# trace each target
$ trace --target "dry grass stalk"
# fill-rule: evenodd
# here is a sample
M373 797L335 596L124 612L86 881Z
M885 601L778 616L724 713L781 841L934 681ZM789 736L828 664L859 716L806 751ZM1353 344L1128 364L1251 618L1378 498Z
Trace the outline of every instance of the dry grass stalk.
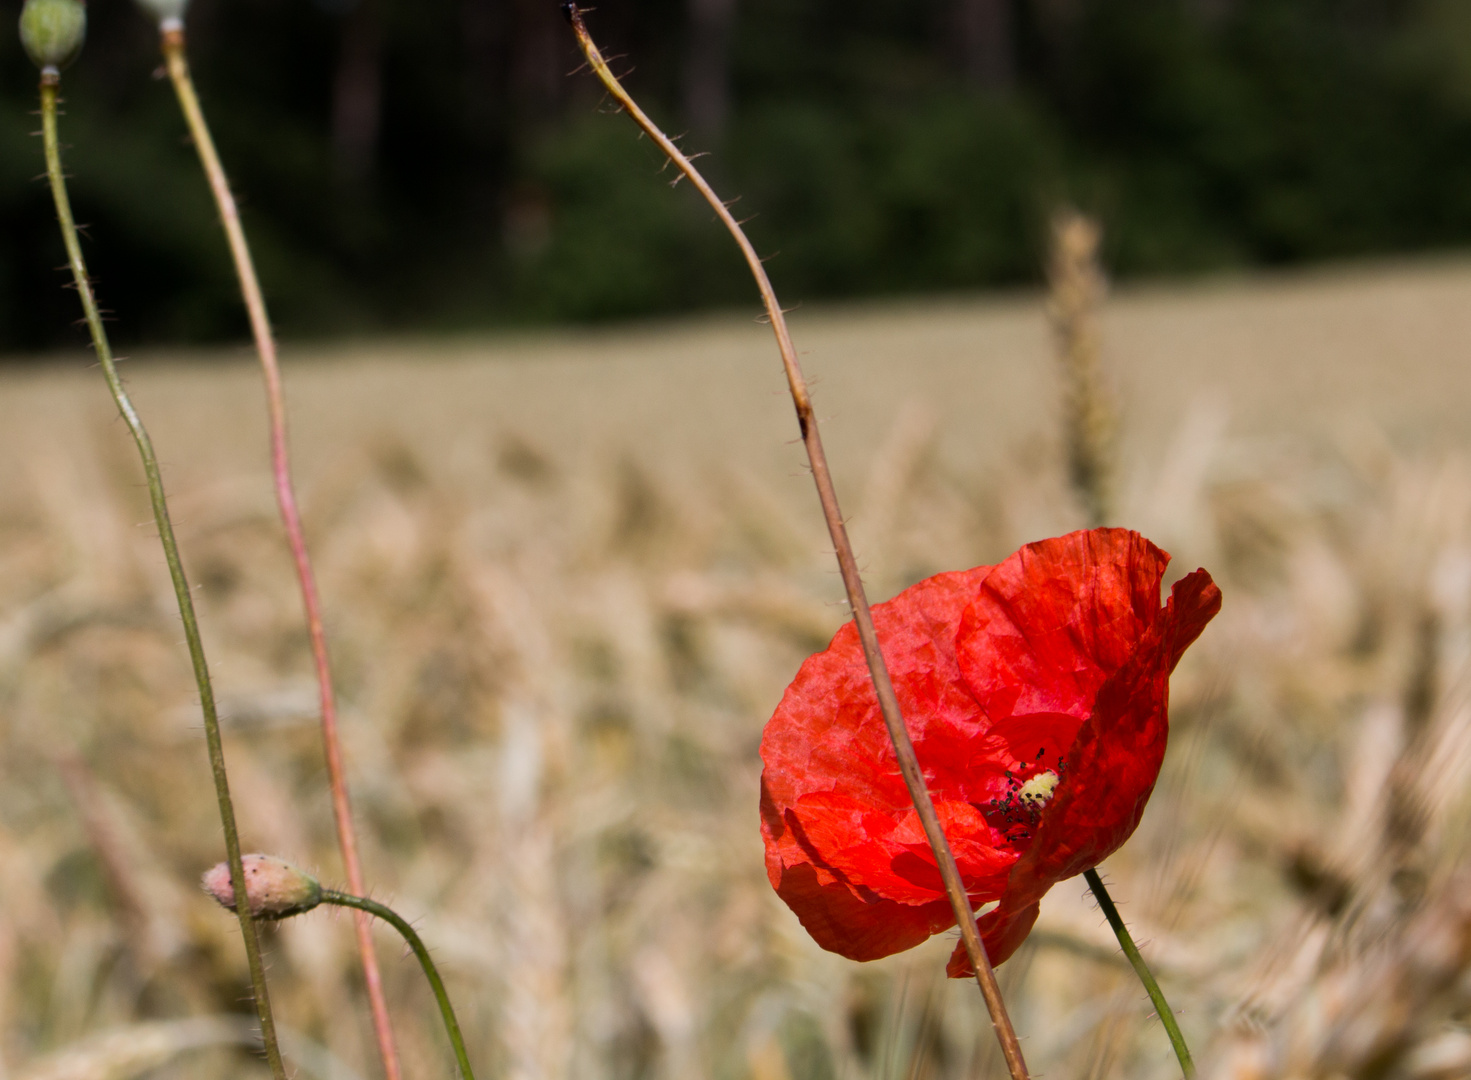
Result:
M936 977L953 942L864 966L818 952L765 884L754 815L759 727L795 668L844 618L819 536L782 478L735 471L715 439L673 462L600 401L582 441L467 426L451 454L417 457L422 433L407 425L351 423L305 478L324 590L340 600L335 644L369 861L388 868L381 892L415 915L444 965L477 1059L499 1070L535 1030L565 1031L565 1057L520 1058L547 1078L780 1077L957 1080L1005 1074L972 992ZM1386 1061L1385 1080L1443 1080L1466 1075L1465 992L1455 945L1468 819L1465 692L1471 643L1471 462L1464 452L1403 445L1361 428L1349 439L1245 438L1215 413L1185 413L1162 461L1123 464L1120 515L1149 522L1182 563L1217 567L1232 602L1174 678L1172 751L1144 824L1108 870L1213 1076L1363 1077ZM0 486L0 621L9 628L0 673L0 1049L13 1078L95 1033L167 1016L236 1012L243 966L229 926L192 885L219 846L207 780L194 770L198 733L191 686L135 478L112 464L122 432L63 372L16 375L13 398L48 401L47 429ZM252 841L310 867L335 865L335 827L325 794L296 594L257 464L241 454L218 471L199 468L220 425L188 425L161 408L182 507L180 524L220 680L233 783L252 801ZM893 425L860 488L893 501L864 556L898 576L994 561L1030 537L1067 526L1058 469L1025 449L978 467L975 455L916 452L919 427ZM1039 1074L1153 1080L1179 1075L1082 887L1050 893L1033 944L999 972ZM269 932L274 995L295 1026L365 1074L372 1045L356 955L330 914ZM145 978L130 958L132 915L109 889L97 843L51 764L59 736L90 762L99 789L180 896L183 949ZM542 734L541 786L529 814L543 851L539 886L515 885L520 850L499 806L497 783L531 685ZM522 970L554 973L523 994L516 1031L508 1027L506 960L518 946L497 908L514 886L529 906L551 896L561 955L520 958ZM444 1071L443 1041L416 970L388 951L383 976L409 1070ZM1386 850L1383 792L1391 785L1429 800L1397 881L1364 867ZM253 1080L261 1066L245 1051L211 1051L211 1077ZM1322 913L1337 877L1359 898L1352 921ZM1326 943L1289 971L1261 963L1321 936ZM908 391L941 414L948 399L918 373ZM151 1078L193 1080L201 1058L178 1058ZM561 368L544 376L547 398L570 403ZM771 399L756 392L729 407L764 416ZM138 372L139 392L166 389L159 374ZM201 402L179 391L174 406L193 415Z
M1463 463L1452 460L1429 470L1392 462L1384 515L1361 524L1359 586L1367 603L1357 641L1340 639L1361 662L1377 669L1377 692L1359 712L1356 734L1345 746L1341 814L1298 815L1299 826L1281 839L1283 864L1300 893L1276 941L1267 942L1217 1047L1217 1077L1450 1077L1471 1069L1471 1044L1456 1022L1471 1004L1464 975L1471 963L1471 916L1465 879L1467 786L1471 781L1471 674L1464 642L1471 625L1471 563L1467 546L1468 504Z
M1096 222L1071 209L1063 209L1054 214L1049 269L1051 315L1065 384L1063 411L1069 482L1085 510L1090 528L1108 524L1112 508L1111 480L1114 472L1112 428L1113 418L1103 390L1097 320L1106 285L1099 259L1101 230ZM1187 1043L1162 988L1140 950L1097 868L1090 868L1082 874L1124 953L1148 994L1187 1080L1192 1080L1197 1070Z
M248 1026L233 1018L200 1018L187 1020L140 1024L97 1035L31 1065L18 1075L17 1080L134 1080L152 1072L193 1051L222 1046L253 1046L259 1043Z
M1052 247L1048 266L1049 306L1063 378L1063 410L1068 478L1083 505L1090 526L1110 523L1113 475L1112 465L1115 419L1102 374L1099 312L1107 287L1099 259L1102 230L1096 221L1070 208L1056 212L1051 225Z
M717 448L696 468L640 459L630 435L608 433L573 451L520 436L516 455L480 451L453 461L411 461L383 433L365 428L312 487L323 585L344 603L339 639L346 715L363 775L359 796L394 905L414 914L444 967L478 1065L540 1078L723 1075L722 1069L802 1076L973 1078L993 1054L983 1016L937 974L953 941L874 965L853 965L816 950L766 885L752 812L758 727L797 663L842 620L825 567L748 524L787 513L786 502L749 475L734 485ZM1187 563L1213 552L1233 598L1219 629L1177 674L1172 696L1176 741L1144 825L1108 867L1205 1063L1256 1055L1270 1077L1330 1075L1294 1064L1355 1053L1339 1034L1292 1043L1326 1001L1349 1033L1372 1028L1409 1041L1389 1076L1410 1078L1453 1053L1459 988L1439 975L1398 991L1453 913L1445 886L1465 847L1464 756L1471 517L1464 509L1465 460L1395 452L1276 451L1200 430L1188 416L1181 427L1214 447L1162 529L1199 539L1176 552ZM0 1029L11 1073L82 1037L168 1009L175 1015L232 1010L241 966L226 925L191 883L218 845L206 779L194 774L189 671L177 656L146 533L114 551L115 578L96 578L70 540L83 517L103 535L134 536L139 494L92 441L57 437L35 482L0 490L7 556L32 570L0 580L4 610L61 590L78 614L51 634L26 638L0 682L0 858L7 870L0 911L12 959L0 962ZM186 532L222 685L234 785L250 798L257 843L308 867L332 863L336 836L311 711L272 705L311 674L297 650L298 604L269 510L242 481L192 499ZM1033 949L1001 970L1037 1068L1052 1076L1178 1076L1107 933L1076 887L1051 893ZM979 477L912 451L907 420L881 440L911 465L891 514L937 527L891 534L872 554L881 564L987 563L1017 544L1044 467L1019 461ZM180 895L186 947L141 981L127 960L133 915L108 889L94 839L49 765L59 722ZM267 940L281 1013L360 1072L370 1039L356 957L325 914L313 913ZM1429 805L1413 861L1424 870L1424 899L1409 908L1373 901L1356 923L1388 951L1366 951L1322 914L1323 863L1382 852L1382 791L1401 759ZM409 1069L445 1065L438 1022L411 963L391 962L383 974ZM1344 941L1284 974L1256 963L1318 933ZM1433 668L1432 713L1409 757L1403 709ZM218 1076L244 1080L257 1067L245 1053L219 1060ZM889 490L896 462L876 457L866 490ZM1128 488L1153 506L1156 474L1144 471ZM1406 1027L1390 1013L1398 997L1418 1003ZM195 1076L182 1058L160 1080ZM1378 976L1387 954L1401 975ZM1394 898L1382 881L1364 895Z
M126 939L143 973L151 973L177 956L185 943L182 928L182 905L176 884L163 873L150 849L124 821L126 810L110 792L105 791L85 762L75 755L58 757L55 764L76 807L89 841L102 866L128 932Z

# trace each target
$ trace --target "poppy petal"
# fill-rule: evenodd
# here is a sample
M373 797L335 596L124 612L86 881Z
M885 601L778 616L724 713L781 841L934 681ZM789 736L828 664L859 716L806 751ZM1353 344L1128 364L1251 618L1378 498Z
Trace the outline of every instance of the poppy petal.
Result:
M1039 916L1040 902L1018 909L1004 909L999 907L978 920L978 926L987 955L994 967L1008 960L1027 937ZM951 978L970 978L976 975L962 940L957 945L947 966L947 975Z
M929 899L920 904L903 903L852 882L842 871L825 864L800 838L793 826L799 824L794 813L779 814L763 782L761 809L768 876L775 891L794 912L805 929L821 947L855 960L872 960L908 949L955 924L953 909L947 899Z
M815 866L801 864L784 869L776 891L798 917L799 922L820 947L856 961L874 960L907 950L956 925L953 909L945 898L917 907L877 897L861 898L839 884L822 884Z
M1171 597L1130 662L1104 683L1067 759L1063 778L1031 845L1013 869L996 913L1021 911L1037 903L1052 885L1096 866L1121 846L1136 829L1159 772L1168 736L1168 679L1178 657L1221 608L1221 592L1204 570L1198 570L1175 584Z
M1136 829L1161 768L1167 743L1169 675L1182 648L1177 646L1183 634L1192 642L1220 607L1221 593L1204 570L1198 570L1175 584L1170 600L1131 661L1101 686L1090 719L1083 725L1071 751L1054 802L1045 810L1035 843L1013 872L1012 880L1031 872L1043 888L1095 866L1122 845Z
M1203 570L1180 580L1162 608L1158 589L1170 557L1134 532L1102 528L1029 545L998 566L938 575L873 608L874 621L907 728L973 905L999 901L978 923L992 962L1004 961L1028 935L1049 886L1095 865L1132 835L1156 781L1168 736L1168 679L1180 656L1220 608L1220 592ZM853 624L840 629L828 649L805 661L762 735L762 827L769 880L820 946L857 960L873 959L908 948L955 924L937 868L900 773ZM958 949L949 973L969 974L968 961Z
M763 827L770 881L806 925L832 921L822 908L835 903L843 914L831 916L856 936L848 946L836 930L812 932L815 938L847 956L870 952L876 941L892 941L895 951L910 947L911 928L953 917L913 810L872 686L855 627L850 622L838 632L828 649L806 660L763 733ZM966 881L995 895L1003 887L1016 853L995 850L993 830L970 805L963 786L969 773L963 759L985 720L960 676L954 654L954 627L989 570L989 566L933 576L873 609L875 623L910 735L937 802L950 805L943 815ZM893 935L871 934L861 913L865 905L892 921L894 906L923 910L905 913Z
M961 618L956 646L961 672L993 723L1014 715L1060 713L1086 719L1101 684L1133 656L1146 629L1156 620L1159 610L1159 587L1169 556L1138 534L1124 529L1097 529L1027 545L992 571Z

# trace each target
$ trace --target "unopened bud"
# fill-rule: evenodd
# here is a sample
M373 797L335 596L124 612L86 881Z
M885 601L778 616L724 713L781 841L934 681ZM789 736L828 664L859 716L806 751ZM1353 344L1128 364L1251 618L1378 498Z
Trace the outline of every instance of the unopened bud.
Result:
M181 26L185 12L188 6L189 0L138 0L139 5L159 23L161 27L165 28Z
M242 862L251 914L258 918L281 919L305 912L319 905L322 899L322 888L318 881L303 871L281 859L266 855L252 854L243 856ZM233 911L236 907L233 881L228 862L222 862L207 872L202 879L203 889L226 908Z
M70 64L80 52L85 39L87 18L85 4L79 0L26 0L20 19L20 36L26 52L36 66L44 70L49 68L60 69Z

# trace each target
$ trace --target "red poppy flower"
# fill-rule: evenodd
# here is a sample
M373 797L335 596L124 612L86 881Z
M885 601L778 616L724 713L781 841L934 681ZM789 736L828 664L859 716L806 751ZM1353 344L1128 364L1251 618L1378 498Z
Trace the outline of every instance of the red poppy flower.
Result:
M990 958L999 965L1025 940L1050 885L1096 866L1133 834L1157 778L1167 741L1168 675L1220 606L1220 591L1202 569L1176 583L1162 608L1158 597L1169 556L1133 531L1102 528L1030 544L999 565L933 576L872 609L876 628L915 750L973 906L1000 902L978 922ZM939 872L900 773L853 623L840 629L828 649L805 661L763 733L762 826L769 880L819 945L858 961L903 951L956 924ZM961 946L947 968L954 978L973 974Z

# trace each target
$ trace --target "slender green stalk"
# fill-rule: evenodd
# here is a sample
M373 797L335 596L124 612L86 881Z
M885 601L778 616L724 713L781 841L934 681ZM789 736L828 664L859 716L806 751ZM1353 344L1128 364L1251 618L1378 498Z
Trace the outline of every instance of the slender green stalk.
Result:
M1096 870L1090 869L1084 875L1098 903L1115 934L1124 953L1147 992L1158 1016L1163 1024L1187 1080L1195 1076L1196 1071L1191 1054L1173 1013L1158 983L1143 958L1105 886Z
M1097 319L1106 284L1098 259L1101 234L1096 223L1073 210L1063 210L1053 218L1053 250L1049 268L1050 304L1066 384L1065 427L1069 465L1069 478L1086 511L1091 529L1105 526L1112 510L1109 480L1113 472L1111 457L1114 414L1103 387ZM1187 1080L1195 1075L1194 1063L1171 1008L1132 938L1102 880L1094 868L1083 875L1162 1022Z
M161 45L172 84L218 210L239 281L265 383L274 484L280 514L298 579L319 692L320 725L338 840L349 889L358 894L366 893L337 721L337 713L321 605L293 483L288 442L285 395L270 318L237 207L186 63L184 27L166 21L161 34ZM357 913L355 930L372 1020L386 1080L400 1080L401 1068L379 966L372 941L369 915Z
M422 939L408 922L390 908L371 899L327 889L322 891L321 902L365 912L390 924L399 932L416 956L432 989L464 1080L475 1080L459 1025L447 992L434 962Z
M177 600L201 702L207 744L236 899L236 909L245 946L265 1051L275 1080L286 1080L271 1010L259 944L248 901L237 828L231 799L216 705L192 598L170 519L161 474L149 436L120 379L84 261L62 171L57 122L59 75L53 68L43 72L40 90L47 171L69 262L95 349L109 388L140 453L157 528Z

